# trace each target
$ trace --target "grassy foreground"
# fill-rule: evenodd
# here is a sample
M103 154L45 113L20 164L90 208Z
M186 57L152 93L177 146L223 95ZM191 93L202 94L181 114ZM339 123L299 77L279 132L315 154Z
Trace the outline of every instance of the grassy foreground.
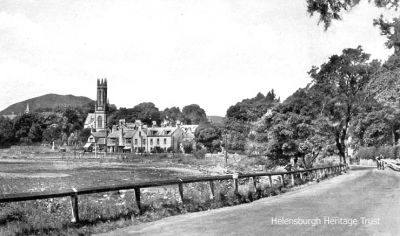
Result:
M71 207L69 198L60 198L14 203L0 204L0 235L89 235L95 233L105 232L118 228L155 220L174 215L211 209L251 202L259 198L277 195L289 190L280 186L279 181L274 181L274 186L269 186L269 178L262 177L258 181L257 190L247 178L239 181L239 193L235 194L233 190L232 181L215 181L215 196L212 200L208 183L200 183L184 184L184 202L181 201L177 186L171 186L141 189L142 214L140 214L135 202L134 191L112 192L79 196L79 211L81 223L71 223ZM105 159L87 159L61 158L54 153L49 157L36 152L32 158L23 158L17 157L11 160L9 156L3 156L0 160L0 194L63 189L64 188L108 185L173 178L189 175L223 174L228 172L223 167L225 163L224 157L214 157L196 158L192 156L176 155L172 158L166 155L156 156L116 156ZM263 158L246 158L234 157L229 157L229 172L254 172L262 170ZM296 185L305 184L307 180L296 179Z

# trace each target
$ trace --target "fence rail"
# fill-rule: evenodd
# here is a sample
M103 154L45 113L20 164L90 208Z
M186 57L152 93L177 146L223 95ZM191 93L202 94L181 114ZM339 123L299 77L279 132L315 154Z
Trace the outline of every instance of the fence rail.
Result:
M71 197L72 222L79 222L78 201L78 196L81 195L116 191L134 189L135 195L136 203L140 212L142 213L140 197L140 189L154 187L174 185L178 185L179 192L182 202L183 200L183 184L201 182L209 182L211 197L214 197L214 181L229 180L233 180L234 193L238 193L238 187L239 189L238 179L249 178L253 179L254 186L256 186L256 177L269 177L270 186L272 186L272 176L276 176L280 177L280 184L285 187L284 176L290 176L291 185L294 185L294 176L299 174L302 179L304 173L310 174L314 176L314 178L319 179L324 175L335 174L339 174L343 171L346 172L346 165L340 164L335 166L321 167L302 170L283 172L266 172L258 173L236 174L212 176L193 176L174 179L162 180L147 182L140 182L129 184L106 186L80 188L76 189L55 191L8 194L0 195L0 203L7 203L54 198Z
M400 171L400 163L394 160L388 159L382 159L377 161L378 163L377 162L378 166L378 169L384 169L385 167L386 166L395 171Z

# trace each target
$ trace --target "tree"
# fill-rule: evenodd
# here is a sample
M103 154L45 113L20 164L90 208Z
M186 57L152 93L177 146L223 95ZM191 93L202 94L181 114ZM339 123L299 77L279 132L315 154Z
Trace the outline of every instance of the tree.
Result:
M178 120L182 122L184 121L184 116L182 112L181 112L179 107L172 107L170 108L165 108L163 112L162 113L162 118L168 120L172 121L174 122Z
M226 117L229 119L234 119L239 120L245 122L255 121L262 117L269 109L279 102L279 98L277 98L275 94L273 89L268 92L265 97L262 93L258 93L254 98L249 99L245 99L241 101L230 107L227 111Z
M91 130L90 128L87 128L83 129L79 132L78 137L78 142L82 144L86 143L87 142L89 137L91 134Z
M255 122L265 115L268 111L279 103L280 99L276 97L274 90L273 89L264 96L262 93L258 93L254 98L244 99L232 106L227 110L226 116L227 118L224 123L224 135L227 141L227 149L236 151L241 152L245 151L247 146L249 146L249 141L252 142L252 140L247 139L251 136L250 132L253 125L252 123Z
M323 64L320 68L313 67L309 74L313 80L313 89L321 92L324 96L321 113L329 120L329 124L334 135L336 145L342 162L346 164L346 141L349 127L353 119L359 111L358 109L362 104L365 98L364 89L376 71L374 67L367 63L370 54L365 54L360 46L355 49L344 49L341 56L335 55L331 56L328 62Z
M314 89L306 88L297 91L283 102L272 109L257 122L252 126L251 138L255 143L251 151L261 154L267 155L273 163L283 165L288 163L292 157L296 163L298 163L307 168L312 166L316 159L328 145L330 135L326 131L326 120L321 117L320 112L315 103L322 100L316 98L318 95Z
M53 125L48 127L43 131L43 139L48 142L51 143L55 142L56 140L61 139L61 128L57 125Z
M28 137L31 142L37 143L42 141L42 138L43 130L40 124L35 122L36 123L33 123L29 130Z
M7 118L0 116L0 147L6 146L12 144L10 143L14 142L14 138L15 132L13 128L13 124L11 120Z
M182 111L185 121L186 124L199 124L202 122L208 121L207 120L207 118L205 110L200 107L200 106L196 104L193 104L183 107Z
M37 125L38 118L36 114L34 113L28 113L17 117L14 123L15 136L17 140L21 142L26 143L32 142L31 138L37 138L36 135L38 132L38 126L31 130L31 127L36 123Z
M203 123L199 125L195 132L195 141L202 144L206 147L209 152L219 151L221 150L220 145L221 136L221 132L219 128L212 124L207 122L208 123Z
M349 11L361 1L359 0L328 0L330 1L322 0L307 0L307 11L311 16L315 13L319 13L319 23L323 23L326 30L331 24L333 20L341 20L342 18L341 12L345 11ZM382 7L393 8L397 9L399 5L399 0L373 0L376 7Z
M145 102L139 104L134 107L133 108L130 112L133 112L132 117L135 117L140 120L144 123L148 125L152 125L153 120L154 121L158 124L160 124L161 120L161 113L160 113L158 108L154 105L154 103L149 102Z

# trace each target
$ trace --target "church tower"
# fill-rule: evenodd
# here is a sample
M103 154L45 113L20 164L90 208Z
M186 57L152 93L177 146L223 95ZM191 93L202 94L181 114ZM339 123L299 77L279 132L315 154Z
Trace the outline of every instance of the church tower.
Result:
M107 105L108 100L107 99L107 79L98 79L97 82L97 99L95 107L95 127L96 131L101 131L106 129L106 125L107 119L106 115Z

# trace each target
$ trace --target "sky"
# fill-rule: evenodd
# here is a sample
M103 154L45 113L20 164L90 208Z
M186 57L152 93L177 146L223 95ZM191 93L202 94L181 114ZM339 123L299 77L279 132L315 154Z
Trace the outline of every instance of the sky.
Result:
M50 93L84 96L96 99L96 79L107 78L109 102L119 107L132 107L142 102L152 102L161 110L167 107L198 104L210 115L225 116L227 108L243 99L253 97L259 92L265 94L272 89L283 100L299 88L304 87L311 81L307 73L313 65L322 65L332 54L340 54L343 49L362 45L365 51L373 58L384 60L393 52L384 47L385 37L381 36L378 28L372 26L372 20L382 13L394 16L389 12L376 8L364 1L342 17L344 21L336 22L326 31L319 25L317 16L311 17L306 13L306 0L134 0L68 0L0 0L0 110L16 102Z

